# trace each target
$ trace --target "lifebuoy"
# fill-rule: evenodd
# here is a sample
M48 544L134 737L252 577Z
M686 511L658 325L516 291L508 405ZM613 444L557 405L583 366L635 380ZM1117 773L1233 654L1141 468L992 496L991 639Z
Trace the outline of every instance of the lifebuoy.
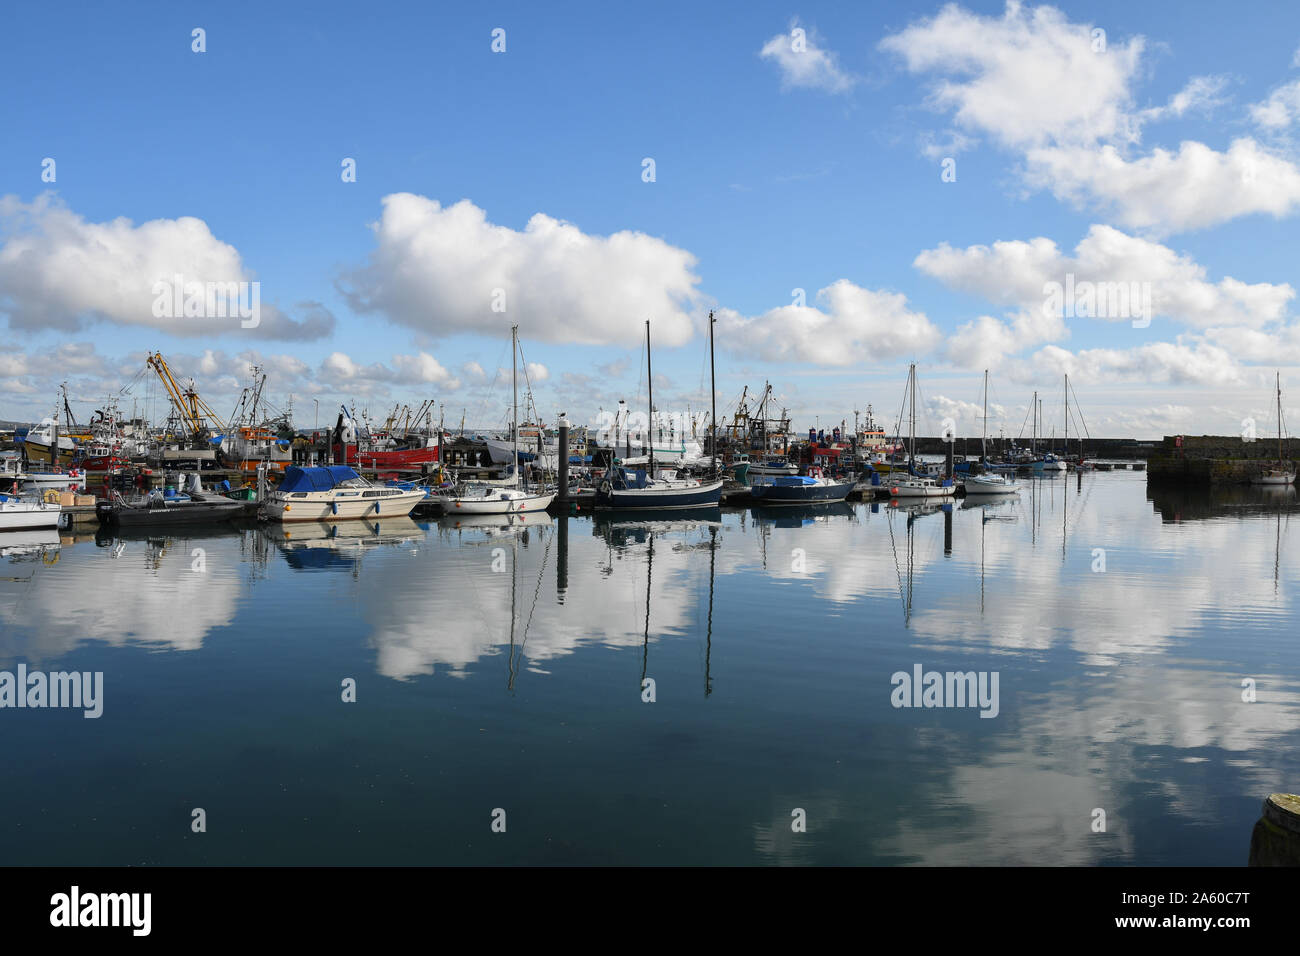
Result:
M612 491L612 483L608 480L601 481L600 490L603 495L609 495Z

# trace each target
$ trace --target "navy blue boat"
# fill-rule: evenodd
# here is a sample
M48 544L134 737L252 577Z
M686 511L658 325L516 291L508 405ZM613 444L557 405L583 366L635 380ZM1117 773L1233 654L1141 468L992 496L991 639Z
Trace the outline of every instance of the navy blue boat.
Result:
M832 481L815 472L805 476L776 476L766 480L760 478L752 481L750 492L756 503L764 505L798 505L811 503L844 501L856 485L852 479L842 482Z

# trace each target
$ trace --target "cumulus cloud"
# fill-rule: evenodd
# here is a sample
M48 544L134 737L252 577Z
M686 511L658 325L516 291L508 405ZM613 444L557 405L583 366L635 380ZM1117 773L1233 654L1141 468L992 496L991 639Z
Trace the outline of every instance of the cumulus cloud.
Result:
M1006 146L1024 148L1054 142L1090 142L1098 139L1133 138L1130 85L1137 73L1145 41L1139 36L1122 43L1109 43L1103 55L1095 51L1091 25L1070 23L1064 14L1052 7L1024 8L1018 3L1009 3L1002 18L980 16L953 4L881 41L880 49L899 55L912 73L938 73L950 77L932 87L929 104L941 111L952 112L959 127L991 136Z
M1045 372L1054 378L1067 373L1077 384L1102 384L1128 382L1219 387L1236 386L1242 383L1242 371L1229 353L1219 347L1204 343L1183 343L1155 342L1128 349L1095 348L1072 353L1062 348L1049 345L1038 351L1018 371L1014 378L1027 383L1041 381Z
M1158 148L1137 159L1127 159L1116 147L1047 147L1030 151L1026 157L1026 181L1031 187L1047 189L1058 198L1080 206L1091 203L1108 211L1126 227L1164 233L1211 227L1241 216L1263 213L1279 218L1293 212L1300 203L1300 167L1271 153L1251 138L1236 139L1225 153L1194 141L1184 141L1176 152Z
M537 212L521 232L489 222L485 212L466 199L444 208L438 201L406 192L384 197L381 219L372 226L378 243L365 266L344 276L339 288L357 311L382 313L395 322L433 335L463 332L508 334L511 325L519 324L521 337L538 341L591 345L631 345L640 341L646 317L653 319L656 342L668 346L682 345L693 337L692 309L699 297L694 255L644 233L623 231L604 237L585 234L574 225Z
M1289 284L1247 283L1231 277L1209 282L1204 266L1164 245L1102 225L1093 225L1075 248L1073 257L1062 253L1054 241L1042 237L957 248L944 244L921 252L914 261L914 267L956 289L982 296L992 303L1019 307L1031 315L1021 321L1020 331L1028 338L1038 333L1045 341L1055 337L1051 325L1034 325L1034 314L1045 317L1045 287L1049 282L1064 285L1071 274L1075 283L1149 283L1153 313L1199 329L1219 325L1259 327L1281 320L1296 292ZM1131 315L1101 316L1112 320L1129 321Z
M1237 139L1225 153L1193 141L1183 142L1176 152L1158 148L1144 155L1138 151L1144 124L1216 105L1227 82L1223 77L1194 76L1165 106L1138 110L1132 88L1140 76L1145 40L1139 36L1120 41L1091 24L1070 22L1062 12L1050 6L1026 7L1012 0L1001 17L978 15L953 4L881 41L881 49L899 55L910 72L937 77L929 92L929 105L951 116L959 130L984 136L1023 156L1025 184L1032 190L1050 190L1058 199L1105 208L1127 227L1161 233L1203 228L1249 214L1288 215L1300 204L1300 168L1249 138ZM1290 123L1295 102L1293 92L1285 88L1251 111L1256 122L1272 128Z
M730 351L771 361L794 361L840 367L931 350L941 339L940 332L923 313L910 309L903 294L865 289L843 279L819 291L816 298L822 307L786 305L752 318L726 308L716 311L719 338Z
M760 50L759 56L775 64L780 72L783 89L796 88L812 88L834 93L846 92L853 84L853 78L840 69L836 54L823 48L815 30L800 26L796 20L790 32L773 36Z
M279 339L313 339L329 334L335 319L319 302L302 304L303 318L296 320L264 300L259 286L260 322L256 327L241 328L241 319L155 316L158 283L172 284L179 275L185 283L239 283L255 281L234 246L215 238L204 221L193 217L151 220L137 225L124 217L101 223L88 222L48 193L27 204L11 194L0 198L0 309L13 329L76 331L95 321L156 328L178 336L211 336L230 332Z

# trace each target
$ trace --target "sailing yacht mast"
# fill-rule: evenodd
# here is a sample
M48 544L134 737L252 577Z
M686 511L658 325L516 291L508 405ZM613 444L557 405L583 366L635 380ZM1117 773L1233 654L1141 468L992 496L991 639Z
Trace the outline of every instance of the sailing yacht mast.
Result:
M985 373L985 383L983 409L983 430L981 444L981 456L985 463L987 462L986 442L987 438L987 410L988 388L988 371L986 368Z
M909 370L910 394L910 422L909 439L910 443L909 456L909 470L915 474L915 423L916 419L915 408L916 380L915 364L912 363Z
M718 456L716 421L716 388L714 358L714 329L715 319L712 309L709 314L710 369L711 391L711 413L710 424L711 438L710 445L711 467L711 477L716 477L720 472Z
M1282 427L1281 395L1280 388L1280 371L1276 372L1277 402L1278 432L1279 466L1282 466L1283 460Z
M1064 377L1065 384L1064 399L1064 407L1065 411L1064 420L1064 454L1068 462L1069 456L1068 433L1069 416L1068 401L1069 396L1068 381L1068 372Z
M652 371L650 348L650 320L646 320L647 379L650 427L649 438L649 462L648 475L653 477L654 473L653 440L653 417L654 413Z
M517 325L512 325L512 420L511 424L512 436L512 471L515 487L519 486L518 432L517 411Z

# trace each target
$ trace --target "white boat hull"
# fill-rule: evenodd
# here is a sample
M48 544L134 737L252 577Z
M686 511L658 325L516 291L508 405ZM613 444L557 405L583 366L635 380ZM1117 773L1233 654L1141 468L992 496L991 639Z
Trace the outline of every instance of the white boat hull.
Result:
M494 498L484 497L465 498L447 497L443 499L446 516L471 515L507 515L546 511L555 497L554 492L545 494L527 495L521 498L507 496Z
M61 506L42 503L8 501L0 503L0 532L26 530L42 528L57 528L62 511Z
M897 498L927 498L950 497L955 494L955 487L946 487L938 485L916 485L905 483L901 483L890 487L890 494Z
M1296 478L1296 474L1282 474L1278 475L1266 475L1258 477L1253 483L1263 485L1267 485L1282 486L1294 484Z
M308 492L305 497L296 498L277 492L269 497L265 506L265 512L270 519L285 522L312 521L329 521L409 515L412 509L425 498L424 491L400 491L396 494L365 496L356 489Z

